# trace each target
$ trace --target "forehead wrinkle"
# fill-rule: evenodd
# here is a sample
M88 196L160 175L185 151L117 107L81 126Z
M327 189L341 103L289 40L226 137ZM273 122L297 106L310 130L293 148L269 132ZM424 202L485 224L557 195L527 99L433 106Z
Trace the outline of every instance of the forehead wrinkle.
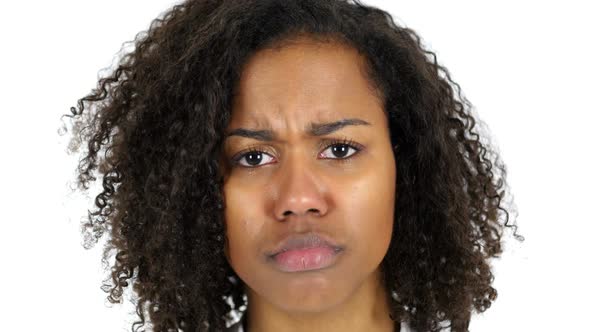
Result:
M348 126L356 126L363 125L370 126L371 124L363 119L355 118L343 118L335 121L321 122L322 123L312 122L306 124L304 131L304 135L310 137L324 136ZM277 131L271 127L266 127L262 128L258 127L253 129L247 128L239 128L229 131L226 137L238 136L265 141L277 141Z

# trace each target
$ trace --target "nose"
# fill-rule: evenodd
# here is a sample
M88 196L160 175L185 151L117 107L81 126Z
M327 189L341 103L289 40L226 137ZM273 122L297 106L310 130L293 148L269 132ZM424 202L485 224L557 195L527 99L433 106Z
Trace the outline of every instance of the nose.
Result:
M277 220L285 220L290 215L294 215L290 218L305 217L309 213L319 217L326 213L328 204L326 200L327 191L316 171L314 172L313 166L307 164L300 160L296 162L288 162L283 164L278 171L277 180L277 189L277 196L274 208L274 213Z

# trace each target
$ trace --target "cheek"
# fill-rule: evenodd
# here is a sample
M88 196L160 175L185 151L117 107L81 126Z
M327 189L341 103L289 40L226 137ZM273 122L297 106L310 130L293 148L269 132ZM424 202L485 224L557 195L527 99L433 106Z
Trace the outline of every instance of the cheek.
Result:
M228 242L226 246L226 255L230 264L235 269L242 265L252 257L248 257L256 253L255 242L256 244L256 237L260 235L263 225L258 221L262 218L256 217L255 210L262 203L258 201L260 196L247 192L245 192L231 186L231 184L226 184L224 191L225 208L224 217Z
M371 195L365 194L365 200L361 201L357 211L357 216L353 220L357 223L354 227L353 234L357 234L355 237L359 244L368 250L367 254L375 256L379 256L384 255L388 248L391 240L393 228L393 211L391 204L382 199L379 195Z
M380 261L385 254L389 246L392 237L394 217L395 176L394 172L388 171L384 168L382 172L375 172L375 169L360 181L349 187L348 191L343 191L341 198L345 200L343 206L347 206L347 216L351 217L349 220L354 223L351 227L351 234L362 249L367 250L366 254L371 256Z

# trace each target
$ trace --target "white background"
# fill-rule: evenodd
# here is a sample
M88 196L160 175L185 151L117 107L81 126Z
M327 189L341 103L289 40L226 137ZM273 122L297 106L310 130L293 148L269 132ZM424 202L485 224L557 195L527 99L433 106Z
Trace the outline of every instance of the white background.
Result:
M586 331L589 289L588 266L590 219L586 213L589 202L588 129L589 32L588 13L580 1L413 1L365 1L390 12L398 21L416 30L457 82L492 132L508 169L508 179L518 207L518 232L527 238L523 243L509 238L504 258L494 261L498 298L484 315L473 317L471 331ZM110 66L123 42L131 40L174 2L167 0L36 1L3 1L0 5L0 83L1 205L2 217L0 239L2 297L0 301L2 331L129 331L135 318L131 302L108 308L105 294L99 289L104 275L100 259L102 241L91 250L83 250L79 222L92 202L90 198L67 197L67 181L72 180L76 160L66 154L63 139L57 133L60 117L95 85L99 70Z

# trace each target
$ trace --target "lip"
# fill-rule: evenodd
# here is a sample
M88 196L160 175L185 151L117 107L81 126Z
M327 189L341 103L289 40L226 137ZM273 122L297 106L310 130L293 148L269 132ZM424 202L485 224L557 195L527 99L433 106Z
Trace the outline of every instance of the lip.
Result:
M272 264L279 270L283 272L298 272L324 269L333 265L336 261L341 250L333 247L319 246L319 247L300 249L294 249L281 252L271 257Z
M277 247L266 256L273 258L277 255L291 250L298 250L318 248L325 247L333 249L337 252L343 249L341 246L335 244L332 240L317 233L313 233L299 234L293 234L281 241Z
M276 248L271 253L267 254L269 261L279 270L285 272L294 272L323 269L334 264L340 253L344 248L336 244L332 240L317 233L312 232L304 234L293 234L282 240Z

